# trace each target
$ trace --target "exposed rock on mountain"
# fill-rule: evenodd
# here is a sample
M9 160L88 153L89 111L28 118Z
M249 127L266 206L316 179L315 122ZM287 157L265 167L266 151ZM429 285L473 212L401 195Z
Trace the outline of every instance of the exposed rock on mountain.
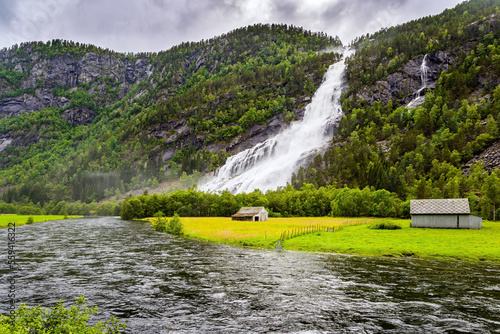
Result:
M84 107L80 107L78 108L70 109L63 112L62 117L64 120L76 126L77 125L87 125L91 123L93 123L92 122L96 116L96 112L89 109L89 108Z
M0 67L12 69L10 73L14 73L18 78L19 83L0 82L0 115L18 115L25 111L29 112L39 110L48 107L67 107L70 103L72 98L57 95L57 89L72 88L80 87L96 97L100 105L107 105L116 101L121 98L135 85L145 78L152 74L152 66L149 59L145 58L136 59L110 54L100 54L93 52L88 52L81 55L68 54L49 57L43 57L29 45L21 53L10 50L0 50ZM102 80L115 90L112 95L106 90Z
M500 141L497 141L492 145L480 154L476 156L470 160L465 164L461 168L467 176L469 171L470 167L479 161L482 160L485 169L491 172L496 168L500 167Z
M12 143L13 139L9 136L7 135L8 136L4 136L0 137L0 152L2 152L4 150Z
M27 112L36 111L48 107L66 107L70 102L69 98L56 96L52 92L47 89L37 89L34 95L24 94L21 96L11 98L7 98L0 101L0 115L5 116L17 116L26 111Z
M375 101L379 101L386 105L391 99L401 99L402 104L408 104L414 97L414 93L422 88L421 67L424 57L424 55L411 60L403 66L401 70L397 72L388 75L386 79L377 81L375 85L364 87L357 95L371 104ZM446 71L449 65L453 63L453 58L443 51L441 51L427 54L427 72L426 89L433 89L442 71Z

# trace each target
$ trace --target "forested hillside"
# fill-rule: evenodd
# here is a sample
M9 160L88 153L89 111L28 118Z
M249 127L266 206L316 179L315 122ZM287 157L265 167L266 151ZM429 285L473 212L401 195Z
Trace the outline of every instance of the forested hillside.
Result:
M385 189L396 194L401 199L470 197L475 212L492 219L494 210L500 206L500 178L499 165L490 160L473 164L469 161L499 140L500 80L500 1L480 1L466 2L437 16L427 17L356 39L353 46L357 48L356 54L349 60L348 70L349 91L342 97L342 106L345 114L333 141L333 147L322 156L318 156L311 165L298 171L291 181L296 188L301 188L304 183L313 183L316 187L331 184L341 187ZM411 109L405 106L415 98L414 93L422 87L421 66L425 56L427 65L427 84L424 90L425 98L420 106ZM499 157L500 152L495 151L486 156Z
M213 170L223 164L228 155L262 141L290 122L302 116L304 106L319 85L327 67L337 60L338 54L330 52L341 44L337 38L287 25L257 25L233 31L225 35L196 43L184 43L164 52L127 55L69 41L54 40L46 43L37 42L24 44L0 51L0 112L4 117L0 122L0 185L3 189L3 201L42 206L53 206L62 200L90 202L138 188L177 179L184 173L197 175Z

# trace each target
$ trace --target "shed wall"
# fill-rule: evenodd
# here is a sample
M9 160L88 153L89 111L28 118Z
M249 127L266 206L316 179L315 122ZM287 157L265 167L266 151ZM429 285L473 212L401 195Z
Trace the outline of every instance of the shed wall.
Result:
M461 215L460 218L460 228L469 229L482 229L482 218L474 215Z
M259 221L267 221L268 219L268 212L265 210L261 210L259 213Z
M420 228L433 228L474 229L482 229L482 218L477 216L471 215L412 215L411 222L411 227Z
M243 221L252 221L253 219L253 217L252 216L236 217L232 216L232 220Z
M457 215L412 215L411 222L411 227L424 228L457 228Z
M470 215L471 222L470 223L470 228L473 229L482 229L482 217L477 216L473 215Z

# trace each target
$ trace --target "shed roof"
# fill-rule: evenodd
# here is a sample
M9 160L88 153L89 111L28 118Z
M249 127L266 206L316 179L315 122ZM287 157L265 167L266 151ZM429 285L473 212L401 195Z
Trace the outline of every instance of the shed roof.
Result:
M411 200L410 205L410 212L412 215L417 214L470 214L469 202L467 198L463 198L461 199L433 199L415 200Z
M265 208L263 207L243 207L235 214L231 216L236 217L254 216L258 214L263 210L265 210Z

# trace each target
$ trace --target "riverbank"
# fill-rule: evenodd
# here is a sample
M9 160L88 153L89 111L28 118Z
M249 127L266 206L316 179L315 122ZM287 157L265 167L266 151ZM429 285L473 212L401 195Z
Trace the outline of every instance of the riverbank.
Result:
M206 218L194 217L182 217L186 237L239 246L267 248L275 248L277 241L285 231L293 232L305 227L317 225L333 228L336 232L315 232L291 238L282 242L282 246L288 250L340 253L368 256L439 258L482 261L500 261L500 223L483 221L483 230L425 229L410 228L410 219L338 218L323 217L319 218L271 218L266 222L239 222L223 217L210 217ZM395 230L381 230L369 228L376 222L393 222L403 228Z
M58 220L83 217L81 216L75 216L53 215L23 215L7 214L5 215L0 215L0 228L7 228L9 223L14 222L16 226L20 226L25 225L29 217L33 217L34 223L49 221Z

